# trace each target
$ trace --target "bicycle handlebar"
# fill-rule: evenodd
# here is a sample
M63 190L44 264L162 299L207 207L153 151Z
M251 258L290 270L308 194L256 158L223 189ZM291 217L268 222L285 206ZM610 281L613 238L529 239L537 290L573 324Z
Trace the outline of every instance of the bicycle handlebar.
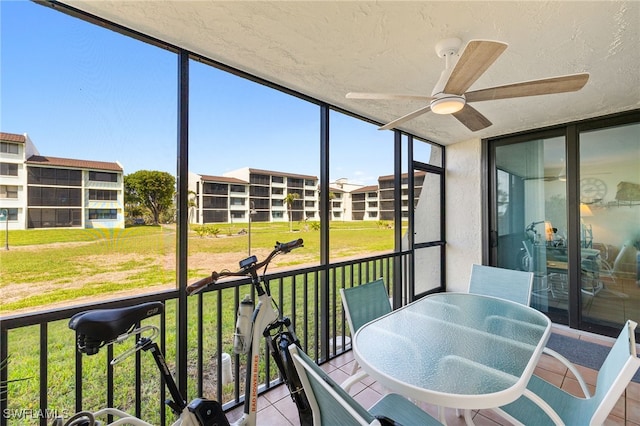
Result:
M201 291L210 285L216 283L219 278L237 276L237 277L251 275L251 271L256 271L266 266L272 259L276 255L280 253L287 253L296 248L303 247L303 240L302 238L285 243L276 242L274 249L262 262L257 263L255 257L253 258L251 263L237 271L223 271L219 272L213 271L211 275L193 283L186 288L187 295L192 295Z

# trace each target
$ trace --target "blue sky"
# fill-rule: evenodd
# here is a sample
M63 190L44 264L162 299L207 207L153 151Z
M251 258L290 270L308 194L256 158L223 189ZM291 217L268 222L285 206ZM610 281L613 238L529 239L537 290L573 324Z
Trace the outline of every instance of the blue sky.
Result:
M12 133L28 133L41 155L101 161L120 161L127 174L142 169L164 170L176 174L177 88L177 60L174 54L27 1L0 1L1 35L1 70L0 131ZM217 176L243 166L319 176L319 107L196 62L190 62L190 171ZM378 176L393 173L393 132L379 131L372 125L332 112L331 117L331 180L346 177L351 183L375 184Z

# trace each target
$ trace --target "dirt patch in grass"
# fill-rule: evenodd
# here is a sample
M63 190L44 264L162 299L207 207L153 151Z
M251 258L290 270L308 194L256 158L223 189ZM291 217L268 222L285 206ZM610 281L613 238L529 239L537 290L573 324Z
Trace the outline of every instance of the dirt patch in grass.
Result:
M83 288L106 283L125 283L146 272L151 268L159 266L169 274L175 274L176 264L176 255L172 253L162 256L147 256L142 259L137 254L114 254L87 256L82 259L81 269L86 271L86 275L76 275L71 279L52 280L24 283L12 283L1 288L2 298L0 305L0 315L11 315L86 304L101 301L154 293L175 288L175 282L155 285L146 285L141 288L114 288L100 294L82 295ZM196 253L188 257L188 270L197 272L198 278L190 279L190 283L208 275L214 270L238 270L238 261L247 257L247 253L234 252L230 253ZM51 302L37 306L8 311L3 306L36 295L52 294L63 290L77 291L78 295L67 300ZM270 265L268 271L272 272L282 265L303 262L308 259L308 255L300 255L293 252L283 256L276 257ZM45 248L57 248L72 245L91 244L86 242L61 243L33 246L23 246L15 249L22 251L36 251ZM260 261L270 253L269 249L257 249L251 253L256 255ZM96 273L93 271L106 269L109 271Z

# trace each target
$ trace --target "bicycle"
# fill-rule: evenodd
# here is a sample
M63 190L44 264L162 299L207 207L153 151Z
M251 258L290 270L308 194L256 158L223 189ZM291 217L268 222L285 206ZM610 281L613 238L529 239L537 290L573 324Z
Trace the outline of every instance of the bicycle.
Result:
M272 356L298 410L302 426L312 425L312 412L288 349L290 343L301 347L290 320L280 314L271 296L268 282L265 278L268 265L275 256L303 246L303 240L299 239L286 243L276 243L275 249L260 263L255 255L239 261L240 269L234 272L228 270L217 272L188 286L186 290L187 295L194 295L215 284L220 278L248 276L258 296L258 304L253 309L253 301L247 296L240 303L234 337L234 349L235 353L247 354L244 413L232 426L256 426L257 416L259 347L262 336L266 338ZM197 398L187 404L177 386L163 355L154 339L160 333L156 325L139 326L141 321L164 311L163 302L149 302L129 307L92 310L76 314L69 320L69 327L76 331L76 344L79 351L89 356L97 354L102 347L125 342L130 336L140 336L144 333L151 333L150 337L139 337L135 345L113 359L110 364L115 365L137 351L151 352L172 398L164 402L178 418L172 426L230 426L219 402L209 399ZM151 426L151 424L116 408L106 408L93 412L83 411L75 414L65 422L61 417L54 419L53 426L92 426L103 424L95 419L110 415L118 419L108 425L130 424L137 426ZM262 276L257 275L262 269Z

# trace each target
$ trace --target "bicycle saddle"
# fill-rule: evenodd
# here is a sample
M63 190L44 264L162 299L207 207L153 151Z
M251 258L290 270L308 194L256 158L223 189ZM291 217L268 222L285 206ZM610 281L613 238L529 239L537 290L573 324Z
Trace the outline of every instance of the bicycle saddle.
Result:
M69 328L75 330L77 334L77 346L80 351L88 355L92 355L98 353L99 348L108 343L112 342L119 336L129 331L140 321L164 311L164 304L161 302L149 302L133 306L121 308L92 310L78 313L71 318L69 322Z

